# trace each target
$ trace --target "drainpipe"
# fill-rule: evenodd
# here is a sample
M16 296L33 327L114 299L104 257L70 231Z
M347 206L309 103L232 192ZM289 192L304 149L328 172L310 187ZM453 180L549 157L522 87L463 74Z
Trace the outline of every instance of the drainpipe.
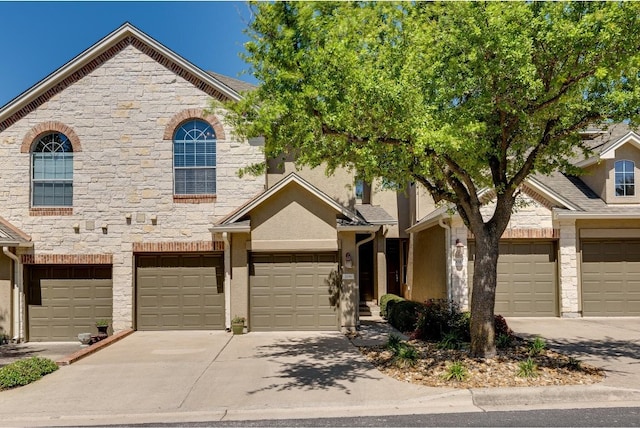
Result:
M446 262L447 294L448 302L452 302L452 280L451 257L451 227L447 224L446 224L444 219L440 218L438 223L441 227L445 229L445 246Z
M9 250L9 247L3 246L3 253L13 261L15 266L14 275L14 289L17 289L18 293L18 304L17 315L14 315L14 324L17 318L17 330L14 334L13 340L17 343L21 342L23 338L22 334L23 326L22 318L24 313L23 308L24 304L23 295L23 266L18 256Z
M231 297L230 293L231 283L231 277L230 273L231 267L231 261L230 244L228 232L223 232L222 236L224 243L224 282L225 304L225 326L228 331L231 327Z
M373 232L369 232L370 236L361 241L356 243L356 275L357 283L356 281L357 287L357 303L359 306L360 302L359 297L360 297L359 292L360 288L359 277L359 249L362 245L371 241L375 238L377 230ZM356 311L356 325L358 329L360 328L359 307Z

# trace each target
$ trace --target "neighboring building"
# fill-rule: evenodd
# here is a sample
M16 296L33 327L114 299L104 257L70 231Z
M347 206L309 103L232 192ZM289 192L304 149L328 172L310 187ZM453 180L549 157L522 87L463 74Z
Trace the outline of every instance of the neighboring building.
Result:
M622 123L603 130L593 129L584 132L583 137L594 153L593 158L576 160L575 164L585 169L585 175L577 177L557 173L550 176L533 176L522 185L520 202L501 240L496 299L496 313L508 316L640 316L640 194L635 186L635 177L640 170L640 136ZM409 229L411 236L409 263L409 298L420 301L430 298L448 298L456 301L463 307L468 307L473 273L474 240L457 215L453 215L443 207L426 215ZM484 210L487 216L493 211L489 202Z
M238 178L237 169L264 160L261 140L240 141L223 121L225 109L207 112L211 100L235 100L253 86L235 79L201 70L129 24L125 24L0 109L0 247L0 333L32 341L72 340L81 332L93 332L96 319L111 318L115 331L131 327L139 330L228 329L232 315L246 316L249 330L285 330L354 329L358 322L358 300L376 298L387 291L387 254L392 254L394 288L401 282L406 234L397 228L398 220L380 207L356 202L353 176L343 171L329 180L319 171L279 172L271 168L266 176ZM361 292L356 285L358 276L367 277L368 287ZM398 211L395 200L381 202ZM357 245L371 237L373 244Z

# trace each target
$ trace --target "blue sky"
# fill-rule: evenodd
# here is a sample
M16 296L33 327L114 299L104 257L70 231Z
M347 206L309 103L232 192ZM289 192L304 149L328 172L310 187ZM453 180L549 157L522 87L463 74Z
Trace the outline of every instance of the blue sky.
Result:
M151 2L8 2L0 1L0 50L3 58L0 62L0 107L4 105L127 21L186 59L203 69L213 71L255 83L254 79L249 74L238 76L241 72L249 68L238 55L247 39L243 32L251 16L247 4L243 2Z

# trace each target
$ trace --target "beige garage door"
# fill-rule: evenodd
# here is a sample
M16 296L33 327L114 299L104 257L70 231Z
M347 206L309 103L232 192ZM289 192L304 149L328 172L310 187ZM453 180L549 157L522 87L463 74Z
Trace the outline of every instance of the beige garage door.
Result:
M250 281L250 326L253 331L318 330L336 330L338 326L337 309L331 306L329 288L327 281L329 274L338 269L336 253L290 254L268 254L252 253Z
M223 255L219 254L159 255L137 255L136 294L137 309L136 318L138 330L192 330L225 329L223 277Z
M550 241L521 241L517 240L509 241L500 241L500 254L498 262L498 281L496 293L495 313L505 316L557 316L557 279L556 254L554 242ZM475 244L470 241L469 248L469 256L468 277L472 281Z
M28 288L28 329L30 341L77 341L78 334L86 332L96 334L95 321L99 319L112 319L112 291L111 266L27 266Z
M582 279L582 288L583 316L640 316L640 240L583 240L582 245L582 263L581 267Z

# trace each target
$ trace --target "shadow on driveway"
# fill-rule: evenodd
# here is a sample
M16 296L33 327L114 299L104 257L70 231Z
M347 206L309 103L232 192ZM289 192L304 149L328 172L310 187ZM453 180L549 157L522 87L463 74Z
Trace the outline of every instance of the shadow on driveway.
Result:
M381 380L371 374L373 367L344 336L328 336L324 336L292 338L286 342L282 343L260 346L256 348L256 357L266 359L278 367L275 374L264 378L281 380L258 390L249 391L249 395L268 390L281 391L298 389L302 391L338 389L350 394L349 385L365 379L372 380Z

